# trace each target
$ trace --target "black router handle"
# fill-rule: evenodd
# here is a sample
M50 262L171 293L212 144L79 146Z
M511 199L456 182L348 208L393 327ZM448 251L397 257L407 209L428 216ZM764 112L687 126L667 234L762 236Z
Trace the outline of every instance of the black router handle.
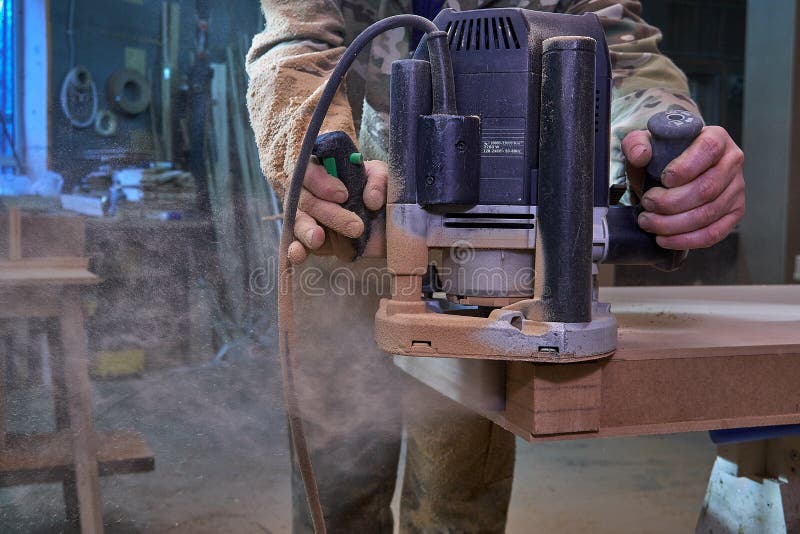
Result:
M700 133L704 126L702 119L696 114L683 110L674 110L657 113L649 119L647 127L651 135L652 157L647 167L643 189L644 193L653 187L664 187L661 177L667 165L685 151ZM656 268L668 272L678 269L685 261L688 256L688 251L682 250L669 251L667 259L655 264Z
M661 177L666 166L688 148L699 134L704 126L702 119L695 114L684 110L673 110L658 113L652 116L647 123L647 127L651 135L652 157L646 169L644 188L645 192L653 187L663 187Z

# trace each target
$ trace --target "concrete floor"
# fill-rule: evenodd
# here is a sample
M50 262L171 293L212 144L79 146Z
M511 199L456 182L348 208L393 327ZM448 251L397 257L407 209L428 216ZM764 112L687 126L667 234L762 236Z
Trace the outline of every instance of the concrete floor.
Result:
M150 373L138 378L95 383L95 414L98 428L135 428L146 436L156 456L156 472L110 478L103 481L104 516L108 533L170 532L199 534L225 532L248 533L289 533L290 517L288 453L279 379L274 358L243 358L226 367L183 368ZM508 533L669 533L693 531L714 457L714 449L705 433L656 437L590 440L540 444L519 443L516 476L508 524ZM61 491L59 485L37 485L0 490L0 532L63 532ZM43 388L12 394L11 410L16 431L43 431L50 426L49 391Z

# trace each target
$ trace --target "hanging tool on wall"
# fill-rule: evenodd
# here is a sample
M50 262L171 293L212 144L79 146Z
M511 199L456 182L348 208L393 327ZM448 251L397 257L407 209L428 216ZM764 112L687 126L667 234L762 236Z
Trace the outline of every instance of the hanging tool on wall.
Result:
M95 119L98 109L98 98L96 85L92 78L90 71L86 67L78 66L70 69L62 83L60 94L60 102L63 113L71 125L76 128L86 128L94 124Z
M392 299L383 299L376 315L375 336L382 349L394 355L540 361L563 363L611 357L616 347L617 325L608 305L597 301L596 271L598 262L678 268L686 253L659 248L654 237L638 228L635 207L608 204L611 68L604 34L596 15L558 15L518 9L488 9L460 12L448 9L431 21L412 15L394 16L368 27L348 48L329 79L307 129L289 187L280 252L279 300L281 360L292 441L305 485L315 529L324 533L324 519L302 426L294 384L292 286L288 252L305 171L316 144L318 157L347 183L351 202L361 181L355 147L339 134L317 138L322 122L341 81L359 51L378 34L397 27L411 27L426 33L413 58L396 61L392 67L388 204L386 210L388 266L393 277ZM650 122L654 155L646 186L658 185L662 168L686 147L703 127L701 119L681 109L654 116ZM321 147L334 138L336 150L324 151ZM362 208L347 206L364 217ZM504 91L486 90L502 84Z
M60 93L60 104L65 117L74 128L86 128L94 124L95 119L98 109L98 98L96 85L88 68L76 64L75 37L75 23L76 0L69 0L66 32L67 36L70 69L67 73L62 83Z
M129 69L120 69L111 74L106 83L106 96L111 106L117 111L130 116L137 115L145 111L151 103L151 90L148 82L144 75L135 70Z

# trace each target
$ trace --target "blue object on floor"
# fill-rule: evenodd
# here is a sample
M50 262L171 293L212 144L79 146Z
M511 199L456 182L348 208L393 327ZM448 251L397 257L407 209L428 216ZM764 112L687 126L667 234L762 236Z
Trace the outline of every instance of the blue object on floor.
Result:
M709 431L710 437L713 442L718 445L772 439L789 436L800 435L800 424L795 424L791 425L771 426L714 430Z

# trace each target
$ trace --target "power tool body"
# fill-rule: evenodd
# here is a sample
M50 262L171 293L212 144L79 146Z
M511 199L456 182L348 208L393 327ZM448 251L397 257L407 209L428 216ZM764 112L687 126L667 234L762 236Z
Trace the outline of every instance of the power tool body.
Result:
M382 350L398 355L564 362L608 357L616 349L617 325L608 305L598 301L597 264L602 263L656 265L669 270L680 265L687 253L659 248L654 237L638 228L634 206L609 206L609 117L612 79L608 48L599 19L593 14L579 16L544 13L520 9L488 9L460 12L446 9L432 22L447 33L454 77L457 114L433 113L431 72L425 38L411 59L395 61L392 66L388 204L386 211L388 266L393 278L392 297L382 301L376 316L375 337ZM681 109L653 116L648 126L652 133L654 154L645 187L658 186L664 166L689 145L703 126L701 119Z

